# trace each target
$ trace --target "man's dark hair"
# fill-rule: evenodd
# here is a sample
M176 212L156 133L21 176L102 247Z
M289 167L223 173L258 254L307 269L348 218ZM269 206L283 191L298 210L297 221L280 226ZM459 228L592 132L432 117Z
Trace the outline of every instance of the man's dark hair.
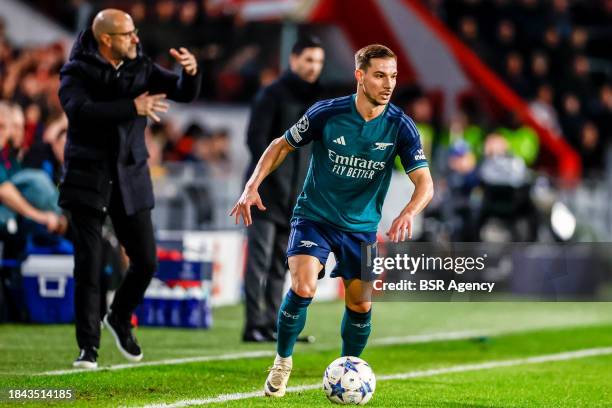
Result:
M306 36L301 38L294 44L292 48L291 53L298 56L307 48L323 48L322 44L319 38L315 36Z
M370 65L370 60L376 58L390 58L397 59L396 55L392 50L387 47L383 45L377 44L373 44L362 48L355 53L355 65L356 69L360 69L365 71Z

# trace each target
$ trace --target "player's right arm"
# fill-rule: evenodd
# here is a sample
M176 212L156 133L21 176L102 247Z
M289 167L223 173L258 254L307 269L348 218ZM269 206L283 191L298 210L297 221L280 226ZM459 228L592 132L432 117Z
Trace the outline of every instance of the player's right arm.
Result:
M283 136L274 139L265 150L246 185L241 197L230 212L230 216L235 216L235 221L237 225L242 217L246 226L252 225L250 206L255 205L262 211L266 209L262 202L258 192L259 186L267 176L280 166L289 153L315 140L320 139L320 134L324 121L325 108L332 104L333 100L319 102L310 107L298 122L285 132Z
M241 196L230 213L230 216L235 216L235 223L238 224L241 216L246 227L252 224L252 220L250 207L255 204L258 209L264 211L266 209L257 190L265 178L280 166L290 152L296 150L287 141L286 137L282 136L273 140L264 152L247 183Z

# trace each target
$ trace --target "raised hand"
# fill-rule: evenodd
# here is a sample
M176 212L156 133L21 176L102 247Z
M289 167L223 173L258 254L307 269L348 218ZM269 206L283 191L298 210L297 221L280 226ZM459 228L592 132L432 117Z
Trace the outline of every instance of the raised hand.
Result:
M192 76L196 75L197 71L197 62L195 56L189 52L186 48L180 47L178 51L174 48L170 48L169 52L175 59L183 68L187 74Z
M161 94L149 95L148 91L134 99L134 103L137 110L138 115L142 116L146 116L152 119L154 121L159 123L161 119L156 114L161 112L163 113L167 112L169 108L169 104L162 100L166 98L166 94Z

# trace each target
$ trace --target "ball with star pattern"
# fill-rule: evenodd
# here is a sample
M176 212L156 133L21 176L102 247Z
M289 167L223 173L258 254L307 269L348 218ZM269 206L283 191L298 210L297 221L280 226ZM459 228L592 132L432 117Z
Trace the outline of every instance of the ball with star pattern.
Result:
M346 405L364 405L371 399L376 387L376 380L373 372L368 363L358 357L346 356L334 360L326 369L323 378L323 389L328 399L334 403Z

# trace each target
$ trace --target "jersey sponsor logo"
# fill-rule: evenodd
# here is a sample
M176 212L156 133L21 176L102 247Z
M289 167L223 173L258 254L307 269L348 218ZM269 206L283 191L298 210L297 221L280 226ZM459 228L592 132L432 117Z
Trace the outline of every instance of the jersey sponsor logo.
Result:
M341 155L330 149L328 149L328 156L331 161L335 164L360 168L370 170L384 170L386 162L382 161L378 161L370 160L359 157L353 156L345 156Z
M300 240L301 244L297 247L304 247L309 248L314 246L318 246L319 245L314 242L305 240Z
M377 142L376 144L375 142L375 147L371 150L384 150L388 147L393 145L393 143L389 143Z
M342 145L346 145L346 142L344 136L340 136L339 138L333 140L334 143Z
M423 149L419 149L418 151L417 149L416 155L414 157L415 160L426 160L426 157L424 153Z
M300 133L303 133L307 131L309 127L309 121L307 116L305 115L303 115L299 121L295 125L297 129Z
M332 172L333 172L339 175L354 178L373 179L375 174L379 171L384 170L386 162L382 161L376 161L354 156L344 156L339 154L333 150L328 149L328 158L333 163Z
M290 128L290 132L294 139L296 143L299 143L302 139L301 135L300 135L296 125L295 125Z

